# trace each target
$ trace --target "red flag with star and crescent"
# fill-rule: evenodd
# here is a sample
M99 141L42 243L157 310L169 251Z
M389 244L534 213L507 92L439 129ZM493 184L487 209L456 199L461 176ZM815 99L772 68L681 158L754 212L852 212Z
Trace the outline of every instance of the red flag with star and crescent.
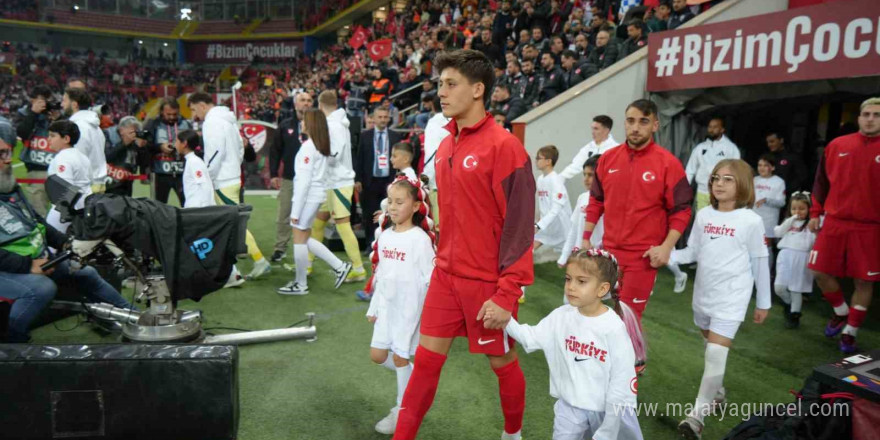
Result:
M349 45L352 49L356 50L363 46L366 41L368 37L367 30L360 26L355 26L351 37L349 40Z
M371 42L367 44L367 48L369 55L372 60L377 62L385 58L390 56L392 52L392 39L383 39Z

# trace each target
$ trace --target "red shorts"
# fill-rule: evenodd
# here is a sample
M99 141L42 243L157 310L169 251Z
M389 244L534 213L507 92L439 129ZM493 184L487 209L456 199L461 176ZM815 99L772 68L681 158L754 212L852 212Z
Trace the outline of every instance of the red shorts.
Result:
M497 283L463 278L452 275L436 267L433 272L422 313L420 333L427 336L442 338L452 338L464 335L469 340L469 352L498 356L506 354L514 344L514 340L502 329L486 329L481 321L477 321L476 318L484 302L490 299L496 293ZM512 317L516 318L519 304L515 304Z
M808 263L808 268L815 271L838 277L845 277L874 282L880 281L880 225L855 222L837 219L826 216L824 223L817 235L817 239L809 256Z
M620 300L627 304L636 314L640 321L656 281L657 269L650 266L650 259L642 257L644 251L637 252L606 249L615 256L618 261L619 269L622 277L620 281Z

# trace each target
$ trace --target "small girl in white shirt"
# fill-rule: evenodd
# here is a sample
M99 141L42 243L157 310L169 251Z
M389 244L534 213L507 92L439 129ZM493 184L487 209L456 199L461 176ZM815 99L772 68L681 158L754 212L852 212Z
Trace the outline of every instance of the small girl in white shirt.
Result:
M385 434L393 434L397 423L397 415L412 369L410 360L418 347L420 318L430 279L434 268L435 240L429 206L427 189L422 182L399 175L388 188L388 209L381 217L372 249L373 274L366 289L372 293L367 319L375 324L371 345L371 360L395 372L397 376L397 402L387 416L378 422L375 427L376 431Z
M90 171L90 159L79 150L71 147L77 143L80 137L80 131L76 124L67 120L60 120L52 123L48 128L49 134L48 140L50 149L57 152L48 166L47 176L57 175L70 184L78 188L81 195L73 208L78 210L83 208L86 197L92 193ZM61 215L54 205L46 215L46 223L65 234L71 223L61 221Z
M311 228L320 207L326 197L326 190L323 181L326 168L326 159L330 152L329 131L325 115L318 109L309 109L304 113L302 132L308 135L308 140L303 143L294 160L295 173L290 218L290 223L293 228L294 256L296 267L295 279L284 286L277 289L278 293L284 295L308 295L307 272L309 264L308 257L309 251L325 262L333 269L335 280L335 288L339 288L351 270L352 265L339 259L322 243L311 237Z
M762 218L765 230L765 236L768 240L768 247L770 247L770 264L773 268L773 259L772 240L778 236L773 232L780 218L780 211L786 204L786 187L783 179L773 174L775 170L775 158L769 154L761 156L758 162L758 176L754 176L755 196L756 201L753 210Z
M807 267L810 252L816 239L816 234L810 231L807 226L811 204L810 192L793 192L790 202L790 216L779 225L774 228L776 236L780 238L778 245L780 250L776 263L776 276L774 286L775 293L786 303L785 310L786 328L793 329L798 327L801 314L803 294L811 292L813 288L813 273Z
M505 330L521 344L526 353L543 349L550 371L550 394L557 399L552 440L636 440L643 439L635 412L638 385L634 366L637 350L644 358L644 346L637 317L617 296L618 266L615 257L606 251L594 248L579 251L568 258L566 266L565 292L570 304L559 307L534 326L520 324L512 318L507 325ZM613 299L614 309L601 302L609 296Z
M577 200L576 207L571 216L571 226L560 256L557 263L560 268L564 268L569 257L580 249L579 247L582 241L583 231L586 221L586 211L589 201L590 189L594 179L596 166L600 155L593 155L587 159L583 165L583 182L587 191L581 194ZM604 231L604 215L596 225L590 240L593 248L602 249L602 239Z
M726 159L717 163L710 177L710 205L697 212L687 248L672 251L670 261L680 264L698 263L693 298L694 322L701 329L705 346L705 366L694 408L679 425L679 433L686 439L700 439L704 424L704 417L712 412L714 404L722 404L725 400L723 381L729 348L746 314L754 286L757 287L757 302L753 320L758 324L764 323L771 304L769 261L762 219L751 208L755 201L754 182L751 166L739 159Z

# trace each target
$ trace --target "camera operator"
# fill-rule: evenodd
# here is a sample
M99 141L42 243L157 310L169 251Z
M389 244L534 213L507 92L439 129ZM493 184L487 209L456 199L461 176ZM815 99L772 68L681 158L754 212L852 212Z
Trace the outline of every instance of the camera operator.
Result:
M108 173L107 193L116 194L131 197L133 187L132 175L137 173L139 168L144 169L148 168L150 159L150 153L147 140L138 137L139 132L142 132L142 124L133 116L126 116L121 119L116 127L120 140L116 144L105 149L105 156L107 161Z
M52 92L47 86L39 85L32 90L30 105L26 105L18 111L22 118L17 127L17 136L22 139L24 147L21 152L20 159L25 164L28 179L46 179L48 166L55 154L48 146L48 125L60 115L61 107L60 102L52 101ZM35 211L42 216L46 216L50 204L43 184L28 184L23 187L25 194Z
M169 192L173 189L179 200L180 206L184 206L185 200L183 190L182 174L184 167L184 160L177 152L174 146L178 133L185 130L192 129L191 123L180 116L180 107L175 97L165 97L160 104L160 116L148 122L144 130L146 136L152 136L152 139L147 139L152 156L152 173L153 195L156 200L164 203L168 202Z
M73 280L79 293L91 300L108 303L121 308L133 307L112 286L102 279L94 268L86 266L74 271L66 261L44 271L41 266L49 260L48 245L60 250L65 242L65 236L45 222L22 195L13 174L12 163L12 152L16 139L16 134L9 122L0 117L0 218L5 219L0 232L0 285L11 287L3 289L3 296L14 301L10 312L7 336L8 342L26 342L30 339L29 330L32 323L55 296L57 290L56 281Z

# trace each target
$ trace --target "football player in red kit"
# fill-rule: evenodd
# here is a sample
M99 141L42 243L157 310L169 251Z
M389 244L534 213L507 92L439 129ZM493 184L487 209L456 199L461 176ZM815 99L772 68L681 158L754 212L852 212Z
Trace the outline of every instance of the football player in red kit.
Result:
M501 406L505 421L502 439L519 439L525 402L525 380L513 347L514 340L503 330L510 318L516 316L521 288L533 282L532 246L536 187L529 155L518 140L494 122L492 115L486 112L485 101L494 83L493 64L481 53L470 49L441 53L434 62L440 77L439 96L443 113L453 120L445 127L451 134L440 145L434 161L443 231L439 241L435 267L421 317L420 340L415 356L413 372L398 413L398 421L393 440L415 439L422 420L433 402L442 368L454 337L468 337L470 352L486 354L499 383Z
M825 298L834 307L834 313L825 330L826 337L833 337L842 332L838 348L847 354L857 351L855 337L866 315L872 299L873 283L880 281L880 189L880 96L862 102L858 119L859 132L839 137L829 143L820 162L813 190L813 203L810 213L809 228L818 234L808 260L808 268L814 271L816 280ZM839 281L843 277L853 278L854 288L850 308L845 302ZM824 214L824 222L820 228L820 216Z
M625 110L626 143L601 155L596 169L587 212L582 249L589 249L592 232L601 215L605 214L603 247L617 257L623 277L621 283L620 298L641 318L653 288L658 268L667 265L672 250L689 222L693 195L680 161L667 150L653 142L653 135L659 129L658 110L653 102L643 99L632 102ZM640 373L645 360L637 360Z

